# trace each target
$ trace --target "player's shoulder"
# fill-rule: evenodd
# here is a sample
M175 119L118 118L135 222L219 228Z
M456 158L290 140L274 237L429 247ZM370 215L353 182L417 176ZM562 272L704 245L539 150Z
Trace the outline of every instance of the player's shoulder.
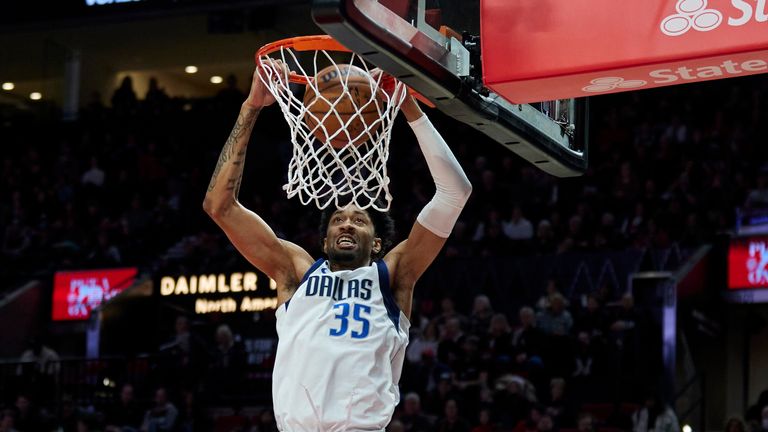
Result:
M304 248L288 240L280 239L280 241L288 253L296 276L300 279L312 266L316 261Z

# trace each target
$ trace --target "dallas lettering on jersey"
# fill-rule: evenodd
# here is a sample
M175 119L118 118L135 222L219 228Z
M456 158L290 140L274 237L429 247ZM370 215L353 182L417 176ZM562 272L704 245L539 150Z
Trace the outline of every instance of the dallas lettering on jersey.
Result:
M372 280L368 279L356 280L358 279L345 280L336 276L324 275L313 275L308 278L306 282L306 297L315 296L331 297L335 302L349 298L359 298L365 300L371 299L371 288L373 284Z

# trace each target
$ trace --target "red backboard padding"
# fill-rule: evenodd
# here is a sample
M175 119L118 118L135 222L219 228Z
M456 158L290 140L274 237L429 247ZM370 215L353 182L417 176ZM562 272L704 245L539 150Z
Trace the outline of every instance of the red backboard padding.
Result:
M768 72L768 10L762 10L761 2L750 0L625 0L541 0L533 1L481 0L481 36L484 79L486 86L513 102L518 103L593 95L701 81Z

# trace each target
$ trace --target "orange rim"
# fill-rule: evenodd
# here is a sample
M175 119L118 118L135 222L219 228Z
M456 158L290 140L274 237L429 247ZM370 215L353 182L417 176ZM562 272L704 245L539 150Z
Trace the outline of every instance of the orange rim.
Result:
M329 35L313 35L311 36L301 36L283 39L262 46L256 53L256 63L261 67L263 67L262 59L266 56L285 48L290 48L300 52L326 50L324 51L352 52ZM309 78L291 71L289 75L289 81L295 83L304 84L308 84Z
M351 52L351 51L329 35L312 35L310 36L301 36L284 39L269 43L261 47L255 54L256 62L259 67L264 67L262 60L265 57L284 48L290 48L300 52L309 51L316 51L320 50L342 52ZM312 78L292 72L289 75L289 81L295 83L307 85ZM435 105L425 97L409 87L407 87L410 94L429 107L435 108ZM387 74L382 78L386 81L394 81L395 78Z

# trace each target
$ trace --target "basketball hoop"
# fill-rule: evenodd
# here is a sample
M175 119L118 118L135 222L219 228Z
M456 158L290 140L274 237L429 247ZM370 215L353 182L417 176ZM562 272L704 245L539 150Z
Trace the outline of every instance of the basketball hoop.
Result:
M289 164L287 183L283 187L290 199L297 195L304 206L313 201L320 210L334 203L338 208L351 202L364 209L372 207L380 211L388 211L392 198L388 188L389 182L386 165L389 155L389 145L393 123L407 93L405 85L377 69L372 68L360 57L329 36L322 35L290 38L267 44L255 53L259 77L275 98L290 128L293 147L292 158ZM370 96L354 105L350 112L340 112L338 100L351 97L349 71L347 64L365 70L364 79L370 87ZM329 100L319 88L315 78L321 70L330 69L334 72L341 86L333 100ZM302 95L291 83L304 85L326 109L321 112L314 111L305 105ZM282 69L276 59L290 67ZM339 126L335 129L325 126L332 123ZM350 127L353 121L357 127Z

